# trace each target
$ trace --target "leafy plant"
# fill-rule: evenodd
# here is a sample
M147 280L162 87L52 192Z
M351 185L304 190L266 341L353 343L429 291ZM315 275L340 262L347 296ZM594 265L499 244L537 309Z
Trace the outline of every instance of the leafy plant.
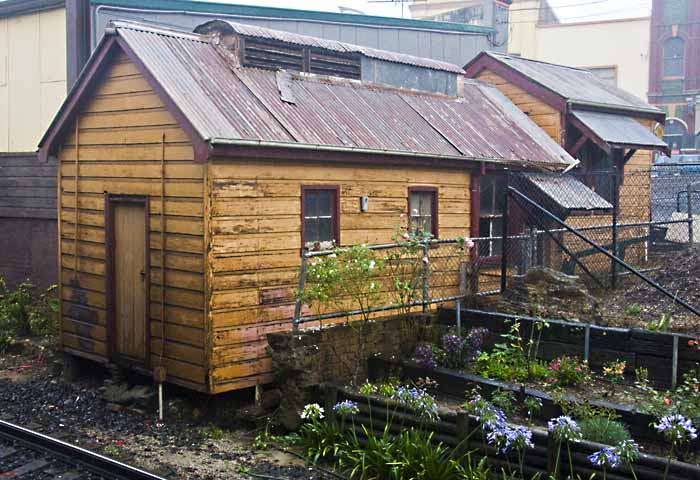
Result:
M58 331L58 301L53 294L56 287L55 285L41 292L38 298L35 298L36 289L30 282L22 282L14 289L9 288L3 278L0 276L0 351L4 351L16 336L25 336L33 334L54 337Z
M656 331L663 332L669 330L672 322L672 318L670 314L663 313L659 319L655 320L651 320L647 323L646 328L651 331Z
M631 436L629 432L623 424L610 418L606 415L597 415L581 419L578 423L584 439L609 445L614 445L626 440L630 440Z
M492 394L491 399L491 403L498 408L500 408L505 414L510 416L514 414L516 410L516 400L515 396L513 392L509 390L496 389Z
M642 313L643 309L642 305L634 303L629 305L625 308L625 314L629 316L638 316Z
M563 356L554 360L549 364L548 368L550 376L549 383L553 386L557 387L578 386L587 380L589 372L587 364L575 357Z

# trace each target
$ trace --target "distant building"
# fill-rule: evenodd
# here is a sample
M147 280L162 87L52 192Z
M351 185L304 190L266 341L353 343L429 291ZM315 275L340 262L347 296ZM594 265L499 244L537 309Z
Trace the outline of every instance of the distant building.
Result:
M588 21L583 16L580 22L562 23L546 0L514 0L509 10L509 41L507 50L509 54L537 60L591 70L595 75L615 86L630 93L643 100L647 100L648 86L650 18L646 17L609 20Z
M700 131L700 64L698 60L700 53L700 2L684 0L654 0L652 6L650 59L649 77L650 81L649 101L666 112L667 116L664 132L664 138L671 147L674 153L698 153L700 142L697 135Z

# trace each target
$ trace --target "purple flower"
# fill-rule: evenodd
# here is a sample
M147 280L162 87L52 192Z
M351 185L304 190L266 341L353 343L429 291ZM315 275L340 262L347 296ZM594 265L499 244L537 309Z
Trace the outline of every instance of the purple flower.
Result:
M433 350L431 346L427 344L422 344L417 346L414 353L413 360L422 367L431 369L436 367L437 364Z
M658 424L654 425L657 430L665 435L669 440L674 442L679 441L693 440L697 438L697 430L693 426L692 421L679 414L668 415L661 418Z
M485 431L500 431L506 429L506 417L503 411L487 402L475 401L473 412Z
M408 407L415 410L420 415L430 420L438 420L438 406L434 398L423 389L406 386L399 386L391 398Z
M479 327L477 328L473 328L469 331L468 335L468 339L470 343L473 350L479 351L483 348L484 342L490 331L487 328Z
M560 441L579 441L582 437L581 431L576 422L568 416L561 416L551 419L548 423L548 431L553 434L555 438Z
M588 456L588 458L593 465L606 468L616 468L620 463L620 456L616 448L612 447L606 447Z
M464 344L464 339L457 335L445 334L441 340L442 344L442 348L449 354L458 354L462 351Z
M332 408L336 413L342 417L359 413L359 408L357 403L350 400L345 400L338 403Z

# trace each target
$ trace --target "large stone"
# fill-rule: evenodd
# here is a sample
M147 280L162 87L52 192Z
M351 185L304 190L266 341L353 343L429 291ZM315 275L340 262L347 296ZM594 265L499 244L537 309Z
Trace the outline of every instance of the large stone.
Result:
M516 275L509 278L508 287L498 306L498 310L508 313L538 315L549 318L557 318L573 321L600 322L601 318L598 300L590 294L586 286L578 276L568 275L558 271L544 267L536 267L529 270L523 275Z

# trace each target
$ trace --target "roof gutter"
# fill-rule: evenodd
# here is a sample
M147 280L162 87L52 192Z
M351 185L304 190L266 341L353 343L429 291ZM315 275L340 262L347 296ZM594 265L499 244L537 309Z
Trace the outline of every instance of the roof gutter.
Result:
M212 138L208 142L212 148L211 154L217 154L217 147L242 147L265 148L275 148L305 151L310 151L344 153L371 155L383 155L408 158L421 159L431 158L432 159L449 161L486 163L494 165L523 167L535 164L541 167L545 166L559 166L563 168L570 166L562 161L561 165L545 164L526 160L520 161L507 160L484 157L473 157L458 155L424 153L408 151L402 151L353 147L334 146L318 144L294 143L272 141L216 138Z

